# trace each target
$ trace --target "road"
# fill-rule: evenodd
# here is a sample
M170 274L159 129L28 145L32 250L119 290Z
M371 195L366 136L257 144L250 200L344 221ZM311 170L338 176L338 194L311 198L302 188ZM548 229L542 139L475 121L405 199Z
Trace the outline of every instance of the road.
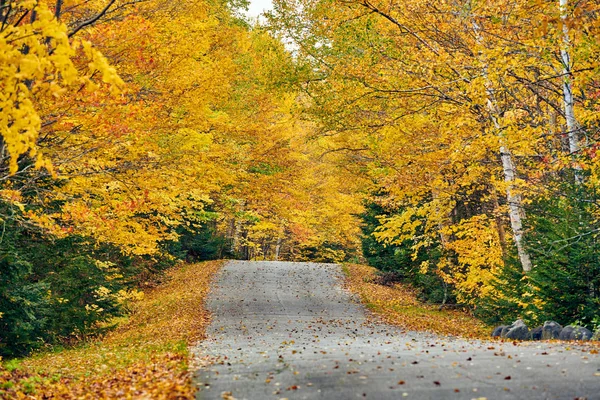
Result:
M207 304L214 317L207 332L208 338L194 350L199 359L213 361L196 372L196 379L199 386L198 399L258 400L267 399L482 399L600 399L600 358L595 350L572 344L533 342L520 344L495 341L478 341L407 331L383 323L372 317L356 299L342 287L342 274L339 266L332 264L230 261L218 275Z

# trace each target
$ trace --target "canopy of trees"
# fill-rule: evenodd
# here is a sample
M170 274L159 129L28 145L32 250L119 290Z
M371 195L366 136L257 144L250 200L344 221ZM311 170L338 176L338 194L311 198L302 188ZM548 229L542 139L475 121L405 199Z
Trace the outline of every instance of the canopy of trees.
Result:
M360 244L368 262L421 289L424 299L439 303L456 302L492 322L520 316L535 322L548 318L590 325L600 324L599 206L600 10L596 1L536 0L474 1L278 0L266 23L253 25L241 15L245 0L0 0L0 355L18 355L44 343L72 340L107 329L143 286L155 284L156 274L176 261L233 257L337 262L361 257Z
M322 144L310 139L315 133L314 125L300 119L298 93L282 79L295 68L282 43L257 26L254 30L239 14L238 5L226 1L106 0L0 1L0 354L18 354L36 343L76 338L96 330L124 309L140 285L152 284L151 274L169 265L176 257L192 259L224 257L304 259L318 252L324 260L336 261L349 257L358 246L356 216L362 203L352 195L354 183L321 158Z
M343 150L355 172L369 178L370 205L365 217L365 234L365 256L378 266L429 286L428 291L437 302L452 299L470 306L489 320L507 319L518 315L537 322L546 318L560 318L562 322L598 323L600 273L597 242L599 209L597 204L600 89L600 9L596 1L539 0L461 1L295 0L278 2L270 20L273 28L294 45L295 58L300 66L299 89L312 100L306 110L335 148ZM449 286L451 293L431 288Z

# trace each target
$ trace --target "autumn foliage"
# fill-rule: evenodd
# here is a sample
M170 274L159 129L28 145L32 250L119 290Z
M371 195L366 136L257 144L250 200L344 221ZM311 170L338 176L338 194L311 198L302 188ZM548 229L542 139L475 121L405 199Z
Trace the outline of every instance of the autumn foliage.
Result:
M297 44L296 59L303 66L296 77L313 100L306 108L306 114L317 121L331 151L346 155L348 167L370 182L364 189L369 192L368 206L381 209L377 220L371 223L373 260L383 254L397 262L394 268L415 280L435 274L435 285L449 285L453 301L468 305L492 322L509 322L520 316L535 324L553 318L565 323L578 321L591 327L598 324L600 270L590 254L597 254L598 222L600 211L597 206L598 134L600 65L598 4L594 1L460 1L296 0L278 1L270 20L274 30Z
M75 341L104 332L112 317L122 315L140 287L152 286L158 275L178 258L190 260L230 257L304 259L324 248L328 262L347 258L358 248L356 214L361 208L360 200L353 196L357 183L336 172L329 161L320 158L321 144L313 139L315 125L300 118L298 93L283 78L295 67L283 44L260 27L253 27L240 16L236 4L225 1L17 1L0 1L0 112L0 245L0 354L17 355L50 343Z
M14 357L59 344L70 345L111 332L135 306L143 290L157 286L163 273L178 262L224 258L332 261L365 260L411 286L421 301L467 308L489 322L508 322L519 316L531 324L551 319L597 328L600 324L599 206L600 22L597 1L486 1L274 0L275 8L264 24L254 24L241 16L244 0L0 0L0 355ZM163 376L179 388L188 378L170 367L184 362L181 353L160 352L149 364L166 365ZM384 296L380 308L399 307L393 298L402 292L373 285L360 288ZM145 387L148 363L129 363L140 387ZM458 326L437 313L440 320L427 328L449 333ZM2 374L24 382L38 372L3 370ZM429 322L419 316L406 324L421 329ZM107 386L121 386L119 376Z
M122 321L118 329L110 333L102 340L88 342L68 350L45 353L0 367L0 398L45 398L78 399L148 398L159 399L195 399L190 370L191 357L188 353L188 348L204 337L204 330L209 321L209 316L204 308L204 301L208 292L211 279L223 263L214 261L199 264L178 266L168 272L165 284L156 289L146 290L143 300L137 302L129 317Z

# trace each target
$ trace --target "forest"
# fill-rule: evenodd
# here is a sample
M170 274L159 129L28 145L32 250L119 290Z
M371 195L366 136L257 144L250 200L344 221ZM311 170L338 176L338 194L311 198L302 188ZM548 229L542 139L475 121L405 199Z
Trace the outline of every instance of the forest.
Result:
M243 259L366 263L380 270L380 280L404 282L417 289L423 302L461 308L490 324L511 322L517 317L534 324L549 320L596 329L600 328L600 142L600 6L595 0L441 0L274 0L274 9L258 23L243 14L247 1L237 0L0 0L0 357L18 357L49 344L71 344L112 329L118 316L126 315L145 289L160 284L163 272L183 261Z

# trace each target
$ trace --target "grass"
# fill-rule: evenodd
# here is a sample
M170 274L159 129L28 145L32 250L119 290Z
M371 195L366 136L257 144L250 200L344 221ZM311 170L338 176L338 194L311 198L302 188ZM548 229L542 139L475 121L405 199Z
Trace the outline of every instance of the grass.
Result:
M411 330L432 332L443 335L454 335L469 338L488 338L492 328L462 310L439 310L438 306L424 304L418 301L416 291L406 285L396 284L392 286L385 286L374 283L376 269L368 266L353 264L344 264L342 268L345 275L348 289L359 296L366 307L387 322Z
M43 352L24 359L7 361L0 366L0 398L18 399L25 398L96 399L126 398L147 399L194 399L195 393L189 368L191 360L189 348L202 339L210 318L203 305L212 278L222 265L221 260L201 263L182 265L169 271L167 283L145 292L144 299L136 303L130 316L122 320L118 327L100 340L83 343L71 349L58 348L54 351Z

